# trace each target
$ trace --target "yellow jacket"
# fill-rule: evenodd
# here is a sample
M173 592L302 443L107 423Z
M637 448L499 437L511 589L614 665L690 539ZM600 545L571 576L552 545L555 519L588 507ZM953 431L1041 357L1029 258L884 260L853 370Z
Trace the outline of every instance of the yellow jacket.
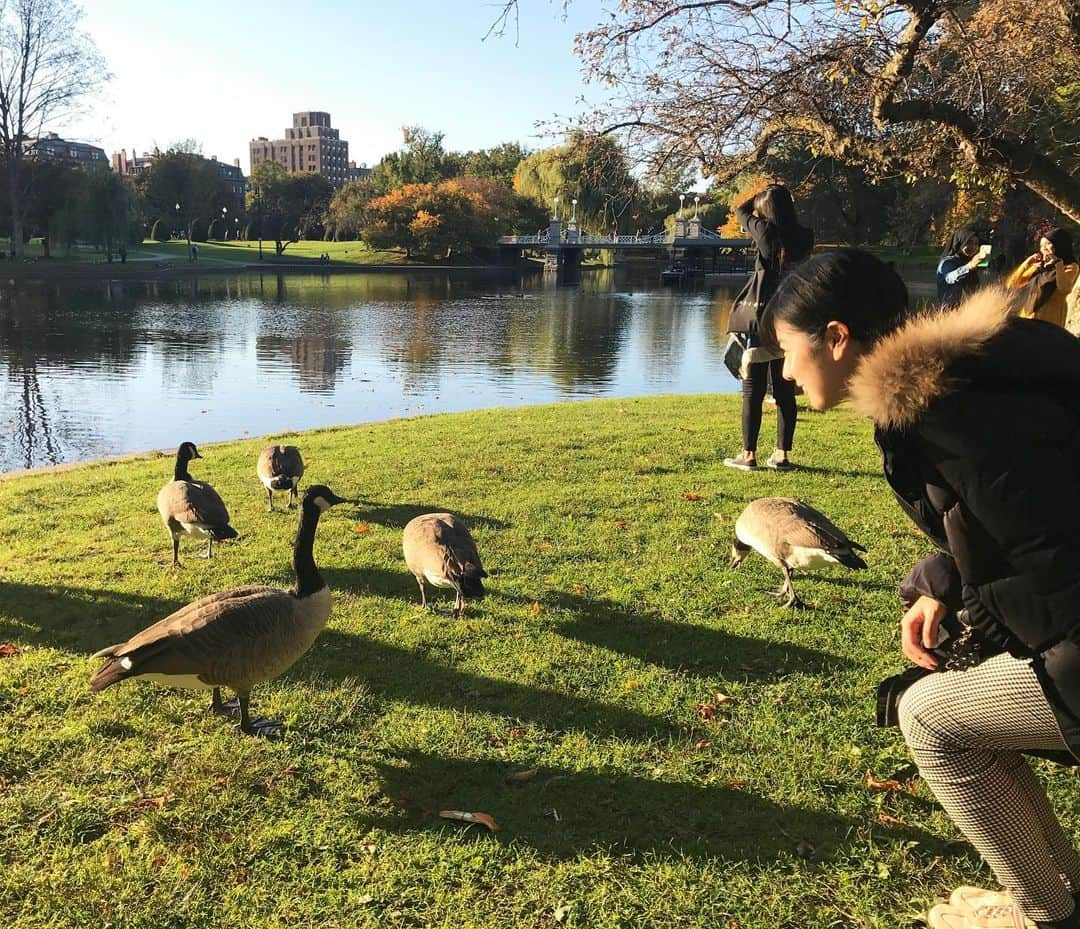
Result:
M1067 313L1067 297L1080 276L1080 265L1057 261L1055 265L1056 277L1056 287L1050 298L1033 312L1026 308L1021 311L1020 316L1040 318L1065 328ZM1032 277L1043 269L1042 263L1032 256L1015 269L1008 277L1005 283L1007 288L1020 289L1030 282Z

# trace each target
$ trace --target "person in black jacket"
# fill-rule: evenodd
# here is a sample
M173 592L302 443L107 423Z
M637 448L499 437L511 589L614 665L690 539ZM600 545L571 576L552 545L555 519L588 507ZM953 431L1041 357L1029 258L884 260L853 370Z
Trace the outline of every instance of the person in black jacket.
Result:
M785 271L810 253L813 245L813 232L798 224L791 194L784 185L772 184L737 207L736 215L741 228L753 239L756 249L755 272L747 286L736 300L730 317L728 331L745 336L747 347L744 362L742 417L743 450L737 456L723 459L725 465L743 470L751 470L757 467L756 450L762 417L762 409L770 374L778 414L777 447L766 463L768 467L787 471L791 466L788 456L792 446L797 414L794 387L781 378L782 361L760 344L756 334L759 317Z
M1075 765L1080 751L1080 342L1062 329L1041 321L1018 318L1007 291L984 288L955 308L909 316L906 289L896 273L868 253L846 248L813 258L787 275L762 316L761 338L784 352L784 376L801 385L812 407L824 410L846 399L873 422L887 480L902 508L941 551L918 565L903 585L909 606L900 623L903 653L919 667L887 694L916 763L944 809L991 867L1010 895L978 898L963 910L934 907L930 924L984 926L994 918L985 905L1010 906L1040 927L1079 928L1080 859L1022 753L1045 753ZM944 626L965 643L958 650L967 660L942 667L934 650Z
M973 227L965 226L954 231L941 256L936 273L938 304L943 307L955 305L980 287L979 265L989 254L989 247L983 247L979 234Z

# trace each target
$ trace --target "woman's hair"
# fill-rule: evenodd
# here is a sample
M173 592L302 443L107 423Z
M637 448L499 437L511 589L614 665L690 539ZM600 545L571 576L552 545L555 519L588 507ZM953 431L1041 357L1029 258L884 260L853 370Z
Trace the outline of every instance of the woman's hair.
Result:
M970 226L962 226L953 233L946 245L941 255L942 259L957 256L961 256L961 249L968 240L974 237L981 244L981 237L976 229Z
M908 314L908 294L905 284L893 268L868 252L849 247L820 254L793 268L781 282L778 289L769 301L759 322L758 333L764 344L776 348L775 324L781 322L814 338L819 338L830 321L843 322L848 328L852 338L859 342L872 343L901 324Z
M786 265L789 261L799 261L808 254L812 246L812 236L798 223L792 196L788 188L780 184L770 184L753 198L753 207L759 217L775 227L780 238L781 250L780 260L782 265Z
M1061 259L1066 264L1076 263L1071 236L1064 228L1056 227L1043 233L1038 237L1048 239L1053 245L1055 256Z

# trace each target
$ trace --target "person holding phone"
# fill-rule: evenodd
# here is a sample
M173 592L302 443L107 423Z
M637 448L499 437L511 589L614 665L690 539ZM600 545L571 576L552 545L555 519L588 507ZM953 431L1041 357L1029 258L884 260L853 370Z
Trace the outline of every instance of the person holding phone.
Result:
M956 307L932 313L909 313L906 286L895 272L871 253L840 248L812 258L787 274L762 314L758 335L784 355L783 376L801 386L811 406L822 411L846 401L873 424L886 480L903 512L940 550L906 581L911 603L899 623L902 652L918 667L890 696L904 737L924 780L948 815L993 871L1009 895L957 887L950 902L929 911L932 929L984 929L1033 923L1041 929L1080 929L1080 854L1052 808L1044 786L1023 756L1051 753L1054 760L1080 765L1080 470L1080 342L1055 325L1018 317L1007 290L985 287ZM943 626L984 644L956 668L932 654Z
M954 231L942 254L937 269L938 307L955 306L980 286L979 269L985 267L992 246L982 244L980 236L973 227L965 226Z
M1080 267L1074 255L1072 241L1068 232L1061 228L1053 228L1038 238L1039 251L1031 255L1012 272L1006 282L1006 287L1024 291L1023 305L1020 315L1030 318L1042 319L1064 328L1068 312L1067 299L1080 274Z

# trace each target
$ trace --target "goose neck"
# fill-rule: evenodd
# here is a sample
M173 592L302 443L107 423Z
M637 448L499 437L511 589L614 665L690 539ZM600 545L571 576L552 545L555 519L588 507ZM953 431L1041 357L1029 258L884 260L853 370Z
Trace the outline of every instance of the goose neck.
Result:
M303 505L301 509L301 516L293 551L293 564L296 577L296 595L301 598L311 595L324 587L325 583L318 571L313 555L313 544L320 515L319 509L312 505Z

